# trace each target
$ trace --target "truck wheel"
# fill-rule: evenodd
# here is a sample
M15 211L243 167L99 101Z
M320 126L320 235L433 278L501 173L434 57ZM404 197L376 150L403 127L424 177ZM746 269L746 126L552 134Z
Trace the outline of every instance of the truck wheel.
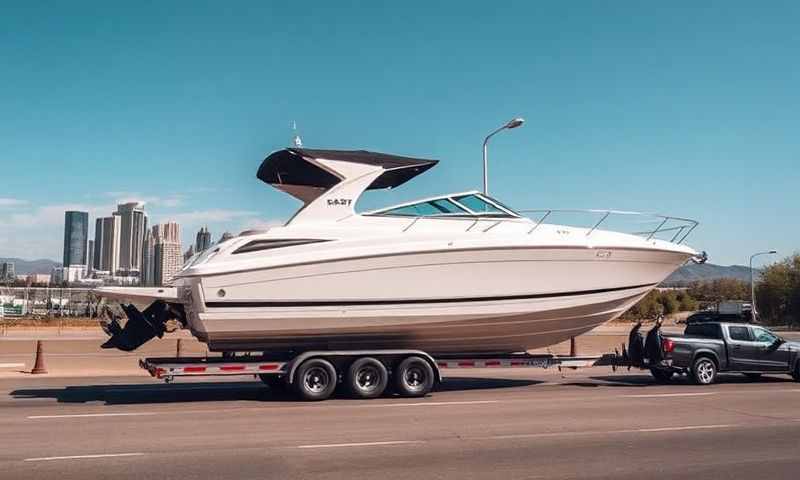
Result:
M650 371L652 375L658 383L669 383L674 373L672 370L667 370L656 368L651 368Z
M707 357L701 357L695 360L691 373L695 382L700 385L707 385L711 384L715 381L717 370L714 361Z
M388 383L388 373L386 367L379 361L373 358L367 357L358 359L352 363L348 371L346 379L348 388L353 397L366 399L379 397L384 391Z
M751 372L746 372L748 373L743 373L743 374L747 379L752 381L756 381L760 379L762 375L761 373Z
M317 401L327 399L335 390L337 383L337 374L335 369L331 363L326 360L318 358L312 358L302 363L295 373L293 383L294 390L302 400Z
M434 384L434 371L428 362L421 358L416 356L412 356L403 360L394 371L394 381L396 390L399 395L406 397L420 397L425 395L430 392Z

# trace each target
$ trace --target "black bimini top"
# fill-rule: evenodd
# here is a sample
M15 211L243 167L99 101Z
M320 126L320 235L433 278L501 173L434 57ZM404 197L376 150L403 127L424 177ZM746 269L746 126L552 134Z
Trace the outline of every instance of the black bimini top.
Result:
M270 154L262 163L257 173L258 179L273 185L289 185L322 188L326 190L340 182L341 178L332 172L320 167L309 160L319 159L348 162L381 167L386 171L372 182L367 189L395 188L432 167L439 161L405 157L361 150L350 151L338 150L323 150L288 148Z

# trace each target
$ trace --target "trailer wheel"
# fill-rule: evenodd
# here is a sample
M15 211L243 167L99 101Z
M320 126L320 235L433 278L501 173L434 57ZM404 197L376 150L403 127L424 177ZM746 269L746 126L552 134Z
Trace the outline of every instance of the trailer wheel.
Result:
M411 356L401 362L394 372L394 381L396 390L399 395L406 397L420 397L429 393L433 387L434 383L434 372L429 363L422 358L415 356Z
M673 376L674 372L671 370L667 370L656 368L651 368L650 371L657 383L668 383Z
M326 360L319 358L312 358L304 362L300 365L295 373L293 384L294 390L303 400L316 401L327 399L334 391L336 387L338 378L337 373L333 365Z
M716 366L713 360L707 357L698 357L695 361L691 371L695 383L702 385L707 385L712 384L715 380L717 372Z
M388 373L386 367L379 361L370 357L365 357L358 359L352 363L348 370L346 378L348 389L353 397L366 399L380 397L385 390L388 383Z

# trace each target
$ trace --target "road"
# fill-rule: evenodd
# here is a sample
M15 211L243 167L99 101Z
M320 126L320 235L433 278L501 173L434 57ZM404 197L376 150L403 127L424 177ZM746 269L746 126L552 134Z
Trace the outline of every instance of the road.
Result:
M800 469L800 385L778 375L755 383L738 376L723 376L720 384L701 388L682 381L668 386L654 385L648 376L595 368L560 376L559 372L534 369L462 371L429 397L421 399L382 398L368 402L339 398L320 403L299 403L268 389L256 381L157 383L144 377L44 378L0 379L0 479L170 478L191 479L235 478L239 479L430 478L614 478L796 478Z

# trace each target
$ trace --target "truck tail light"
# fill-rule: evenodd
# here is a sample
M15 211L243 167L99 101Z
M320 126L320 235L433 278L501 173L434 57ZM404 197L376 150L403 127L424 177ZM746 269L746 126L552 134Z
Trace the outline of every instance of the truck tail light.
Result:
M675 347L675 342L670 339L663 339L662 344L662 348L665 354L666 353L672 353Z

